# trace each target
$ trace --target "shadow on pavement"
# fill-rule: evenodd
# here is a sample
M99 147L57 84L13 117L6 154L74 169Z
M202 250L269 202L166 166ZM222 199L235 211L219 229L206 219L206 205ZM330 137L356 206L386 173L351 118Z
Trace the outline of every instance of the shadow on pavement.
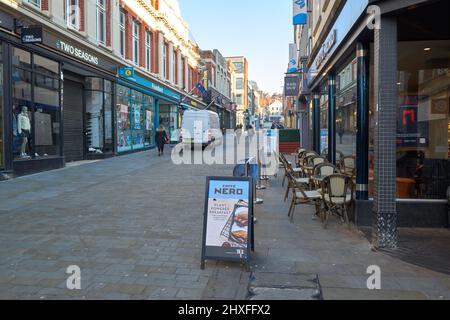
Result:
M444 229L419 229L401 228L399 231L399 245L398 249L391 250L383 249L382 252L390 256L411 264L428 269L433 271L450 275L450 230ZM370 240L372 239L371 228L361 228L366 237Z

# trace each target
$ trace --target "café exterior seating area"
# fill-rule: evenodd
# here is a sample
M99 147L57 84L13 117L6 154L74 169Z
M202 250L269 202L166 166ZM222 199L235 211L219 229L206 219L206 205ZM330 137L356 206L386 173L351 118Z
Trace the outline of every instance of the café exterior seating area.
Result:
M350 213L353 207L355 199L355 190L356 162L354 156L344 156L340 151L339 162L336 166L328 161L326 151L320 155L313 151L302 149L298 149L295 153L291 154L293 161L288 159L286 155L282 153L278 154L281 166L284 171L283 187L286 187L286 192L284 196L285 203L291 195L291 205L288 214L289 218L293 223L297 206L306 205L315 205L315 213L313 218L320 220L326 229L332 216L336 217L342 222L350 226Z

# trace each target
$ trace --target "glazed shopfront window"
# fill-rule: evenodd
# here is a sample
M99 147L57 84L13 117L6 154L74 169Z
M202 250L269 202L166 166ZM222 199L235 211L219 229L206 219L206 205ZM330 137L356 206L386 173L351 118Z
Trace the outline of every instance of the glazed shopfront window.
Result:
M99 154L110 153L113 151L112 140L112 116L111 112L112 108L111 87L111 82L100 78L87 78L85 95L86 101L86 144L88 153L93 154Z
M170 139L175 142L179 141L180 137L178 115L178 110L177 106L171 105L160 105L160 114L159 123L165 127L166 131L169 135Z
M321 152L327 152L328 146L328 112L329 107L328 104L328 94L322 94L320 97L320 144ZM320 91L324 93L328 91L328 87L327 86L323 86Z
M449 137L450 73L450 41L434 41L432 42L402 42L399 46L399 81L398 86L399 100L397 120L397 156L398 196L402 198L440 199L446 199L446 191L450 184Z
M154 145L154 137L155 133L154 126L154 113L153 98L150 96L135 90L117 84L117 104L116 108L117 126L117 142L118 152L124 152L137 150L141 150Z
M400 42L398 52L398 101L397 124L397 197L407 199L446 199L446 192L450 184L450 57L450 41L429 41L425 42ZM371 116L374 112L373 76L371 82ZM375 125L373 117L371 117L371 150L373 150L373 129ZM371 175L373 178L373 152L371 152Z
M59 67L58 63L38 55L33 55L28 52L18 48L13 48L12 90L13 106L13 155L15 160L20 160L37 159L61 155L61 140L60 136L61 132L60 86Z
M357 88L356 84L357 78L357 66L356 59L345 66L342 71L339 72L337 78L336 112L336 151L337 155L336 160L343 156L356 156L357 121Z

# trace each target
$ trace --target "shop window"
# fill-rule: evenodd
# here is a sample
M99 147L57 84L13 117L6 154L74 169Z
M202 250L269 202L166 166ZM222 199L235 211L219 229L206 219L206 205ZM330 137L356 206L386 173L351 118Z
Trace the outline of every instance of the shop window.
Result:
M131 128L130 113L130 105L129 107L130 99L130 89L123 86L117 85L117 103L116 107L117 129L117 138L118 152L123 152L132 150Z
M87 78L85 87L87 88L85 93L86 101L86 143L88 154L98 154L111 153L113 150L112 125L112 107L111 86L111 82L100 78Z
M163 125L170 137L171 141L178 141L179 139L178 120L178 109L176 106L170 105L161 105L160 108L160 117L159 122L162 126Z
M356 156L357 115L357 97L356 74L355 69L356 61L351 62L338 73L337 80L336 109L336 151L338 160L343 156Z
M119 85L117 87L117 104L116 108L117 126L117 144L118 152L124 152L137 150L141 150L154 145L154 115L153 98L150 96L123 86Z
M102 91L86 91L85 95L86 99L86 142L88 149L88 153L101 154L103 153L104 141L104 99Z
M145 95L144 98L145 121L145 142L144 142L146 147L151 146L155 144L154 139L154 113L153 100L151 96Z
M32 60L31 53L25 51L17 48L13 48L12 90L13 106L13 154L14 160L25 160L35 158L41 158L55 156L59 156L61 152L60 148L61 144L60 138L61 130L60 95L59 64L38 55L34 55ZM34 66L30 63L34 60Z
M30 69L31 67L31 53L21 49L17 48L13 48L13 58L12 56L13 65L17 67Z
M14 159L31 159L33 152L32 135L31 137L32 129L32 108L33 106L31 93L32 91L32 75L30 71L22 70L14 67L13 72L12 92L13 90L13 149Z
M59 64L56 62L46 58L36 55L34 55L34 63L35 71L44 74L55 77L58 77L59 68Z
M450 74L450 41L434 41L432 42L403 42L399 44L399 77L398 87L399 99L397 121L397 156L398 196L402 198L446 199L446 190L450 184L449 137Z
M320 96L320 144L321 152L327 151L329 143L328 138L328 104L328 94L324 94ZM322 87L321 92L325 93L326 92L328 91L328 86L326 85Z
M398 50L398 73L397 140L397 197L409 199L446 199L446 191L450 183L450 78L450 41L423 41L418 42L400 42ZM373 134L376 123L373 115L375 111L375 94L373 88L373 75L371 81L371 149L370 160L371 192L373 196ZM370 70L373 71L373 62Z
M57 156L60 152L59 148L60 144L60 93L59 82L57 79L46 76L47 75L35 74L34 97L34 135L35 157L40 157Z

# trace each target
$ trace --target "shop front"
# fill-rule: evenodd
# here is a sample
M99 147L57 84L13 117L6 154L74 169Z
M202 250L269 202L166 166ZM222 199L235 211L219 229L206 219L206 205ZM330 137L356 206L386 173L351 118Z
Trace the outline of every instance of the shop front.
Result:
M14 176L27 174L64 167L66 162L88 159L90 157L103 157L113 154L112 107L112 91L114 76L117 69L115 64L79 43L44 27L42 29L42 43L34 44L23 43L18 35L13 32L14 26L7 28L2 23L0 33L0 170L4 173ZM8 13L2 12L2 18ZM24 20L30 24L35 22Z
M356 206L355 222L361 226L378 226L380 246L390 246L396 242L396 227L448 227L446 191L450 184L450 32L445 26L446 1L438 1L408 10L401 8L383 17L385 26L375 32L364 26L364 7L347 2L332 28L321 49L310 61L308 80L311 91L310 111L313 146L320 153L326 146L335 156L328 155L330 161L338 163L341 157L354 157L356 161L356 172L355 183L358 200ZM412 33L408 21L414 21L416 26ZM350 17L354 17L354 25L349 24ZM378 40L384 36L384 42Z
M173 90L155 82L139 74L133 72L132 77L123 77L118 82L116 89L116 104L115 115L116 113L117 150L118 154L140 151L155 147L155 142L156 130L159 125L163 125L172 142L178 142L181 122L182 112L179 106L181 95Z

